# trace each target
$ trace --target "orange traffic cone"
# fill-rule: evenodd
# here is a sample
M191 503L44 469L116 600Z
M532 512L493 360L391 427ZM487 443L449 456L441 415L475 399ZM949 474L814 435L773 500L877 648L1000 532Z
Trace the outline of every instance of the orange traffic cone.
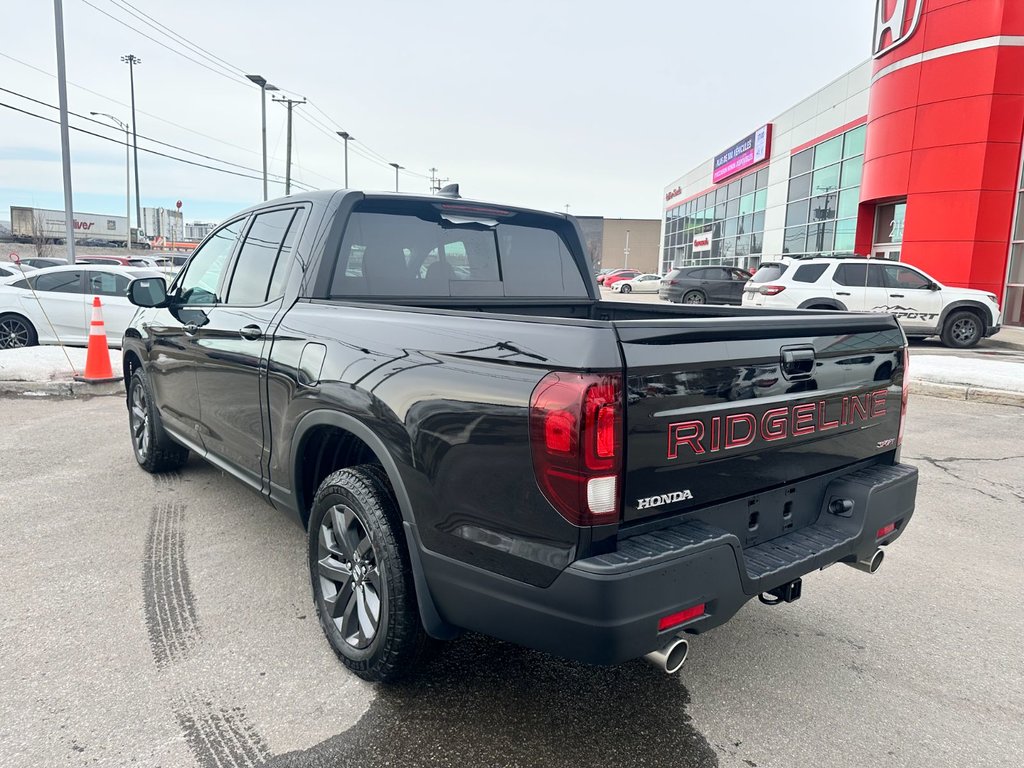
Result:
M121 377L115 377L112 370L109 351L101 308L101 302L99 297L94 297L87 356L84 374L80 376L74 376L75 380L94 383L100 383L118 381Z

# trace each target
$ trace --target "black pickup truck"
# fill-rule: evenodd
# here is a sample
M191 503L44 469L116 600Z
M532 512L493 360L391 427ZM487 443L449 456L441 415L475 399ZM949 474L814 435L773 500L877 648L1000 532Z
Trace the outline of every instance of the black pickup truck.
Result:
M140 308L122 343L131 436L137 461L150 473L178 468L192 451L247 484L307 528L311 587L323 630L342 662L366 680L388 680L415 668L428 644L470 630L586 662L610 665L643 656L670 672L680 668L691 637L726 622L751 597L770 604L799 598L802 576L838 562L872 573L913 514L918 472L898 462L907 395L906 339L892 316L819 311L643 304L600 300L575 220L568 216L462 199L455 190L436 197L340 191L295 196L262 204L232 217L206 238L168 288L158 277L135 280L128 291Z

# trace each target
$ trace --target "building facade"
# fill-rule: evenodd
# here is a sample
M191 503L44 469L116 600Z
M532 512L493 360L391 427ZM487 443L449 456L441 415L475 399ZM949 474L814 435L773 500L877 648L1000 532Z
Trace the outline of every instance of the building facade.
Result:
M582 216L576 217L581 227L593 270L633 267L643 272L657 272L659 268L661 221L657 219L625 219Z
M855 254L899 260L918 266L950 286L978 288L998 295L1008 324L1024 324L1024 3L1019 0L877 0L870 59L665 187L661 242L661 271L674 265L716 263L755 267L766 256Z
M143 230L149 238L161 238L169 242L181 237L184 230L183 217L181 211L164 208L144 207L142 210Z
M192 222L184 225L184 241L191 242L200 242L218 225L214 222Z

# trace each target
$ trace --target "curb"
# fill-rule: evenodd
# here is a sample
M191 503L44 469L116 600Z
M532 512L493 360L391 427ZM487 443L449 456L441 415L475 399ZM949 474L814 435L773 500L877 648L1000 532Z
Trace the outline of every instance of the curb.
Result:
M72 381L0 381L0 396L29 397L82 397L123 395L125 391L123 381L95 383Z
M918 380L911 378L911 397L915 394L959 400L1024 407L1024 392L1020 392L979 387L975 385L955 384L949 384Z

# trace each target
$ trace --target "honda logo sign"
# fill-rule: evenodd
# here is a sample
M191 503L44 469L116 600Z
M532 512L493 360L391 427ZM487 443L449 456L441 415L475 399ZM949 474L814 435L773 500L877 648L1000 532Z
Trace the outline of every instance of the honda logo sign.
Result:
M924 0L876 0L876 15L873 39L873 57L879 58L908 40L917 29L921 16Z

